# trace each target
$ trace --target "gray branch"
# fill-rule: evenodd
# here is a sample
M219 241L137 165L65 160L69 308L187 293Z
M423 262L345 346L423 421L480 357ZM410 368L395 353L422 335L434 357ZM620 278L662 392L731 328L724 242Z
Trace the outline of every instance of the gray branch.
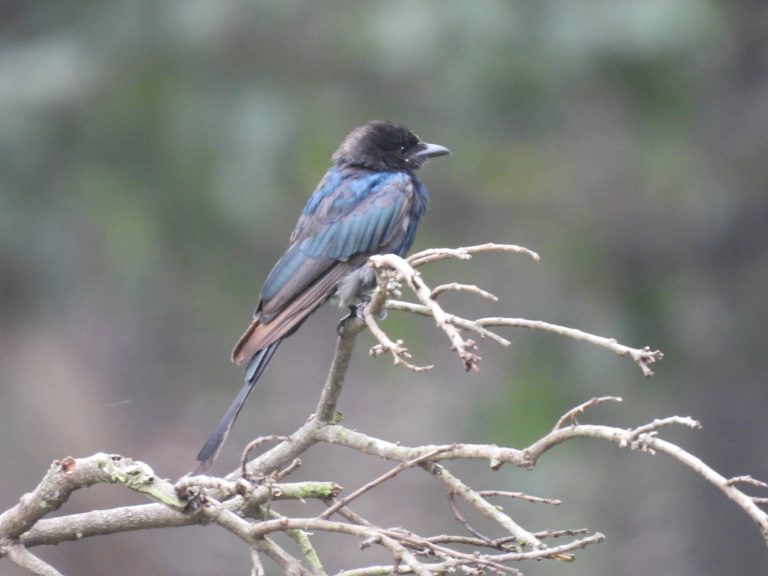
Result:
M599 346L634 360L647 376L652 374L650 366L662 357L662 352L628 347L612 339L540 321L503 317L464 319L447 312L436 300L445 291L459 291L493 300L491 293L472 285L449 283L431 289L415 268L446 257L465 260L483 252L524 253L538 260L538 255L520 246L488 244L455 249L432 249L413 255L407 260L391 255L373 257L371 262L379 282L362 320L348 321L337 342L336 351L314 414L289 437L264 436L248 446L244 457L274 441L278 443L221 479L207 476L183 477L175 483L157 477L148 465L119 456L104 454L55 461L37 487L0 515L0 556L36 575L55 576L60 573L28 551L33 547L121 532L214 523L242 541L250 550L254 575L265 574L262 558L268 558L285 574L324 576L324 567L310 536L318 531L357 536L363 547L376 545L388 551L392 564L363 567L344 572L345 576L372 576L380 574L442 574L458 570L517 575L523 572L509 564L542 559L572 561L574 551L604 540L602 534L565 529L534 533L487 500L500 494L538 503L545 499L495 490L476 491L446 467L453 460L485 461L494 471L507 464L530 469L554 446L582 437L610 441L623 448L672 457L721 490L757 524L768 546L768 515L759 507L766 499L747 495L740 487L766 488L766 484L747 476L728 479L680 447L657 436L667 426L699 427L694 419L675 416L656 420L630 429L579 423L575 419L597 404L621 399L609 397L591 399L564 414L549 433L525 448L466 443L408 447L345 428L337 422L336 410L358 333L367 327L378 341L374 353L390 353L396 363L416 371L428 368L414 365L403 342L391 340L377 321L384 307L430 316L468 370L480 368L476 342L465 337L465 331L507 346L509 342L490 328L519 327L543 330ZM426 538L402 529L384 528L354 512L349 506L356 498L394 480L401 470L418 466L446 490L460 526L472 533ZM394 468L338 499L341 488L332 482L283 483L279 481L296 466L298 456L321 442L397 463ZM74 491L99 483L119 484L146 497L152 503L45 518L62 507ZM282 501L311 499L327 503L326 511L313 518L289 518L272 509ZM504 535L491 540L471 528L455 507L454 497L492 521ZM291 535L297 547L290 552L269 538L276 531ZM417 304L398 300L403 284L417 297ZM552 547L545 541L555 537L572 539L564 544ZM471 544L473 553L461 552L461 545Z

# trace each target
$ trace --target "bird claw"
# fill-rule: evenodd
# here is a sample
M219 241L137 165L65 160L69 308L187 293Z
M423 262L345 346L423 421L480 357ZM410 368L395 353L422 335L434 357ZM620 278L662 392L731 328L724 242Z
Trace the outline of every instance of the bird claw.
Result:
M350 320L356 319L362 321L364 320L364 310L370 301L365 301L354 305L349 305L349 313L340 320L337 325L337 334L340 336ZM378 317L379 320L384 320L387 315L387 310L384 308L379 312Z
M351 320L356 319L362 319L362 307L359 305L349 305L349 313L345 316L338 322L336 331L339 336L341 336L346 327L347 323Z
M349 313L338 321L336 332L340 337L349 321L355 319L363 321L364 317L364 310L370 301L366 301L358 304L349 306ZM387 316L387 308L383 308L377 315L379 320L384 320Z

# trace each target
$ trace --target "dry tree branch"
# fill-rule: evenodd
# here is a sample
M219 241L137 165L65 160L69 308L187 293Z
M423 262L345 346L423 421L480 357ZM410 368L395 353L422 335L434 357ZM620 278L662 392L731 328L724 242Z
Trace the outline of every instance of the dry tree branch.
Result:
M740 507L757 524L768 546L768 514L759 508L755 498L749 496L735 486L740 482L725 478L698 458L676 445L657 437L656 433L662 428L671 425L683 425L694 429L700 427L699 422L687 417L673 416L648 423L632 429L624 429L607 426L575 424L565 427L556 427L549 433L523 450L487 445L457 444L448 447L438 456L438 460L471 459L487 460L493 469L499 469L504 463L531 469L543 454L561 443L578 438L591 438L611 441L623 448L643 451L652 454L657 452L669 455L691 469L720 490ZM434 446L408 447L383 441L339 426L326 428L322 433L326 442L338 444L382 458L402 461L414 458L420 453L438 448ZM585 405L581 405L568 412L559 422L566 420ZM598 405L598 400L585 403L589 405Z
M540 549L546 546L530 532L523 528L497 507L491 504L441 465L434 463L421 465L423 468L443 483L448 491L458 495L470 505L476 509L485 517L496 522L507 532L515 537L518 542L533 549Z
M661 352L627 347L611 339L540 321L500 317L467 319L448 313L436 300L445 291L458 291L493 300L497 297L474 285L447 283L430 289L416 268L447 257L465 260L484 252L523 253L538 261L538 254L515 245L486 244L464 248L425 250L405 260L391 254L370 259L379 283L360 320L348 321L337 342L336 352L314 414L289 437L262 436L245 448L242 466L225 477L187 476L174 483L156 477L149 466L126 458L101 454L79 459L67 458L55 462L38 486L15 506L0 515L0 559L5 557L35 575L54 576L60 573L28 551L33 546L133 530L215 523L241 540L248 547L254 575L267 573L261 559L268 558L284 573L303 576L326 574L311 535L318 531L356 536L364 547L376 545L389 551L393 563L345 571L343 576L372 576L380 574L441 574L461 570L466 573L523 574L508 563L539 559L573 560L572 551L604 540L602 534L566 529L530 532L487 498L501 496L557 505L560 501L500 490L476 490L454 475L445 465L453 460L481 460L497 471L505 464L532 469L542 455L555 446L576 438L608 440L623 448L671 456L713 484L745 511L760 529L768 546L768 514L758 507L768 499L746 495L740 486L764 488L768 485L747 475L726 479L692 454L658 437L660 430L673 425L699 427L694 419L676 416L663 418L629 429L578 423L577 418L594 405L622 399L609 396L590 400L564 413L550 432L524 449L480 444L430 445L407 447L340 426L336 409L358 333L367 326L379 343L374 350L391 354L395 363L417 371L428 368L414 365L402 341L392 341L377 321L383 309L395 309L432 317L457 352L466 370L479 368L475 342L463 336L465 331L508 347L510 342L489 328L518 327L544 330L596 345L632 359L648 377L651 365L662 357ZM348 503L395 477L402 470L418 466L443 484L458 524L470 533L424 537L400 528L383 528L351 510ZM337 501L342 488L332 482L277 483L300 464L297 457L321 441L399 464ZM61 507L72 492L98 483L121 484L146 496L155 503L46 518L47 514ZM270 508L287 499L303 501L315 498L328 506L318 517L288 518ZM491 539L474 530L456 505L457 495L471 511L489 518L503 535ZM290 552L269 539L273 532L286 532L296 543L298 551ZM278 443L245 464L251 449L269 442ZM416 295L417 303L398 301L403 283ZM573 538L560 546L548 546L544 540L559 537ZM462 545L472 547L472 552L461 551Z
M483 497L507 497L522 500L533 503L542 503L557 506L562 504L562 501L558 499L545 498L533 496L520 492L515 492L495 490L483 490L478 492L478 494Z
M456 350L466 370L479 370L480 356L475 353L477 346L473 340L463 338L459 329L473 332L482 337L490 338L505 346L511 343L494 332L487 327L511 327L535 329L553 333L606 348L620 355L631 358L640 368L646 377L653 376L651 365L663 358L663 352L646 347L637 349L619 343L614 339L595 335L576 329L541 321L518 318L493 317L470 320L447 313L436 301L438 294L448 290L461 291L474 294L496 301L497 297L478 286L455 283L444 284L430 290L416 268L437 260L448 258L469 259L474 254L489 252L523 253L531 256L535 261L539 260L538 254L522 247L514 245L485 244L476 246L453 249L432 249L417 253L407 259L391 254L370 257L370 263L376 273L379 287L377 291L387 299L386 307L415 313L431 317L450 340L452 349ZM370 310L365 311L365 322L379 343L371 349L371 355L376 356L386 352L392 354L394 362L415 370L428 370L428 366L416 366L408 361L411 357L402 341L393 342L379 326ZM401 282L407 284L420 302L414 303L390 300L392 296L399 296L399 286ZM380 305L380 301L375 299L377 310Z
M595 335L580 330L557 325L542 321L530 320L519 318L507 318L492 317L488 318L482 318L475 321L481 327L491 326L496 327L515 327L541 330L592 344L612 351L621 356L628 357L634 361L640 368L644 376L649 377L655 375L650 366L663 358L663 353L659 350L652 350L647 346L639 349L630 347L619 343L614 339Z
M386 481L394 477L405 469L410 468L433 458L443 451L447 451L450 448L438 448L423 455L421 455L407 462L402 463L367 484L339 501L319 515L318 518L323 519L330 518L333 514L353 500Z
M452 249L448 248L441 248L427 249L414 254L408 257L408 262L412 267L416 268L428 263L449 258L454 258L462 260L469 260L474 254L485 253L512 253L525 254L529 256L535 261L539 261L540 257L537 253L527 248L522 246L506 244L486 243L487 244L476 245Z
M449 313L446 316L446 322L467 331L473 332L482 338L487 338L496 342L502 346L506 347L510 346L512 342L485 328L475 321L465 319ZM388 300L386 304L387 310L395 310L418 314L424 316L431 317L430 309L426 306L409 302L394 300Z
M455 326L447 322L445 310L431 297L432 291L422 279L420 274L403 259L393 254L372 256L369 261L377 275L377 278L386 279L385 270L394 270L418 297L421 303L429 308L432 316L438 326L447 336L463 363L465 370L477 370L480 357L473 352L477 347L472 340L465 340ZM380 284L385 285L386 281Z
M422 366L418 366L408 361L412 356L405 347L402 340L392 341L379 325L373 313L371 312L370 307L366 307L363 312L363 318L369 330L380 343L370 348L370 356L377 357L388 352L392 355L394 365L402 365L410 370L417 372L425 371L434 367L432 365Z
M494 302L499 301L498 297L493 294L474 285L462 284L451 282L453 283L443 284L433 288L430 294L431 299L435 300L441 293L450 291L471 293Z
M11 562L33 574L40 576L63 576L60 572L30 552L27 548L20 544L11 544L4 547L3 553Z
M569 410L559 418L553 429L556 430L564 427L567 421L570 421L571 425L579 424L576 419L577 415L583 413L588 409L599 404L612 401L613 402L621 402L624 400L620 397L607 396L601 397L593 398Z
M247 479L247 464L251 452L256 448L268 442L282 442L288 439L284 436L274 435L268 435L266 436L258 437L250 442L243 451L241 458L241 464L240 468L242 477Z
M768 488L768 483L755 479L748 475L747 475L730 478L726 483L731 486L740 483L755 486L761 488ZM768 505L768 498L764 497L753 497L750 499L757 505Z

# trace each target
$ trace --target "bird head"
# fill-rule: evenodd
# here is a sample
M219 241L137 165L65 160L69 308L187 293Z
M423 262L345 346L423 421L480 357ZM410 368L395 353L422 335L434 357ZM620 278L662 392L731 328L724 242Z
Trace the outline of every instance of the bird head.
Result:
M406 127L387 120L375 120L353 130L344 140L332 157L335 164L345 166L354 166L382 171L395 170L411 170L420 168L429 158L450 154L450 149L439 145L423 142Z

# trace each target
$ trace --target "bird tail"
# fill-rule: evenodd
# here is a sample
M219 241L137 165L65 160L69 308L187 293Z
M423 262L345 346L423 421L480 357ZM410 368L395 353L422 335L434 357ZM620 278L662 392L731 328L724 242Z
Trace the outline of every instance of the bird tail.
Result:
M215 460L235 421L241 410L244 403L271 359L282 340L281 338L255 353L247 364L244 377L244 384L237 396L204 445L197 456L199 464L193 474L198 474L209 468Z

